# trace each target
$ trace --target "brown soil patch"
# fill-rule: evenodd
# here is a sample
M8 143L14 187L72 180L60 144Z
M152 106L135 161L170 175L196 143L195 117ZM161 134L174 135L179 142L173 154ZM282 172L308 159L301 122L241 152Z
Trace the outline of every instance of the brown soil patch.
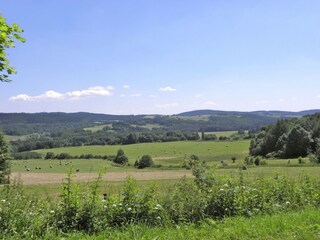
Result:
M149 180L172 179L177 179L185 176L190 177L193 175L190 173L181 172L163 171L156 171L154 172L127 172L129 173L123 172L119 173L119 172L108 173L103 175L102 179L106 181L120 181L125 179L129 176L131 176L137 180ZM64 178L66 178L66 174L60 173L11 173L12 179L19 179L25 184L43 184L58 183L62 183ZM97 174L89 173L78 173L74 175L73 181L82 182L91 181L97 178Z

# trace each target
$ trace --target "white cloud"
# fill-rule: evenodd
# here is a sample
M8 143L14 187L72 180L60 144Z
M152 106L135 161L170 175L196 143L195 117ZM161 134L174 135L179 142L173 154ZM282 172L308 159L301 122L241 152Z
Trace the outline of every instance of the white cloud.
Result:
M143 95L139 93L135 93L130 95L132 97L141 97Z
M203 94L199 94L195 95L196 98L200 98L204 96Z
M169 86L166 87L158 89L163 92L174 92L177 90Z
M50 100L54 100L73 99L77 99L90 96L111 96L113 93L114 88L110 86L106 87L97 86L95 87L91 87L85 90L70 91L65 93L61 93L51 90L47 91L43 94L36 96L32 96L25 94L21 94L9 98L10 101L31 101Z
M126 89L130 88L130 85L123 85L122 87Z
M152 95L152 94L147 97L152 98L158 98L158 96L156 95Z
M277 100L279 101L277 102L285 102L286 100L281 98Z
M160 108L170 108L179 106L179 104L177 103L169 103L167 104L159 104L155 105L155 107Z
M320 94L316 96L318 97L319 98L320 98Z
M10 101L20 101L18 100L25 101L31 101L31 97L25 94L20 94L16 96L14 96L9 98Z
M121 94L120 97L126 97L126 95L125 94Z

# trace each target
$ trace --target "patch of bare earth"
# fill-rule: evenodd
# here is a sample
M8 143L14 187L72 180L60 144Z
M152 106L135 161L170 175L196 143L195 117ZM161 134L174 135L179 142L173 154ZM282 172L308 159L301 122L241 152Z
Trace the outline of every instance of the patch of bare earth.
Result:
M152 172L130 172L126 173L124 172L118 173L120 172L107 173L101 177L106 181L120 181L125 179L129 176L131 176L137 180L149 180L172 179L177 179L185 176L188 177L192 177L191 173L180 172L162 171L156 171ZM12 173L11 175L12 179L19 179L25 184L43 184L58 183L62 183L65 178L66 178L66 174L60 173ZM91 181L97 178L97 174L89 173L77 173L73 175L73 180L78 182L82 182Z

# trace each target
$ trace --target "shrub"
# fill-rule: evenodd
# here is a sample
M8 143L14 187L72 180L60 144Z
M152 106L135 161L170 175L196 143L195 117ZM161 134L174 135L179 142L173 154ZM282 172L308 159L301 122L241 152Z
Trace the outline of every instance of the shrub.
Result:
M144 155L140 158L141 159L135 162L135 166L140 169L146 168L147 167L151 167L153 165L153 161L151 156L149 155Z
M257 166L261 165L260 164L260 160L261 161L260 157L256 157L254 160L254 164Z
M128 164L128 157L126 156L125 155L124 151L121 149L120 148L117 152L117 154L115 158L113 160L114 163L125 165Z
M128 163L128 157L124 155L120 155L122 156L117 157L114 159L114 163L120 164L123 165L127 165Z

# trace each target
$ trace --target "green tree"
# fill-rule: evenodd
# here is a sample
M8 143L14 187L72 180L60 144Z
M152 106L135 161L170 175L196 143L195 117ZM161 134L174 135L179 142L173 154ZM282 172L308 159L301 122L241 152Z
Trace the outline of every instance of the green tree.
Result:
M149 155L144 155L140 158L141 159L135 162L135 166L140 169L148 167L151 167L153 164L153 160L151 156Z
M9 154L9 146L2 132L0 132L0 184L2 184L9 183L10 169L10 168L7 161Z
M9 75L14 74L16 73L15 68L11 66L7 57L8 56L6 52L7 49L16 47L15 46L15 41L17 40L21 42L25 42L25 39L20 35L23 31L18 25L14 23L15 24L10 25L7 23L5 18L0 15L0 81L3 82L7 82L12 81L9 79Z
M307 154L313 141L310 133L300 126L297 126L292 129L288 135L288 138L285 150L285 156L288 157L298 157L300 156L305 157Z
M128 162L128 157L127 157L122 149L119 149L117 152L117 154L113 162L119 164L126 165Z

